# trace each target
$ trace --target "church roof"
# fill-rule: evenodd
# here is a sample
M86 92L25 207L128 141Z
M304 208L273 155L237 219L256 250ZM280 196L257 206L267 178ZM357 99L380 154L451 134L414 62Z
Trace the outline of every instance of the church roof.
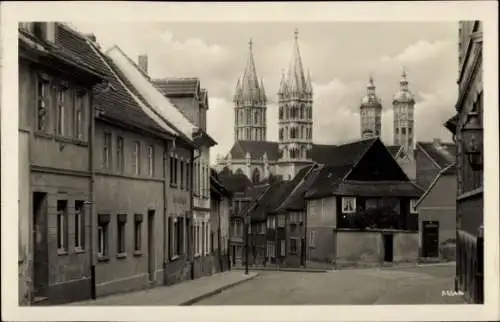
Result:
M268 160L272 161L276 161L279 157L278 142L268 141L236 141L229 153L232 159L245 159L246 154L249 153L252 160L262 159L266 152Z
M219 173L218 177L223 186L232 193L246 193L248 188L252 186L250 179L243 174L239 174L237 173L233 174L230 170L225 169Z

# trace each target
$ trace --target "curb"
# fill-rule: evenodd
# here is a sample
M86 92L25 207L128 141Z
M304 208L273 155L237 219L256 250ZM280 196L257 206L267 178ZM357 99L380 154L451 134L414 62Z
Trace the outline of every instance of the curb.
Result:
M249 277L224 286L218 288L212 291L200 295L190 299L182 303L178 304L180 306L189 306L204 299L208 298L212 296L220 293L230 288L238 285L251 280L259 276L259 273L255 273L255 275Z
M325 273L331 270L323 269L303 269L283 268L278 269L268 268L260 268L252 267L254 268L249 268L249 270L256 271L261 271L282 272L297 272L318 273ZM233 267L234 270L244 270L244 268L237 267Z

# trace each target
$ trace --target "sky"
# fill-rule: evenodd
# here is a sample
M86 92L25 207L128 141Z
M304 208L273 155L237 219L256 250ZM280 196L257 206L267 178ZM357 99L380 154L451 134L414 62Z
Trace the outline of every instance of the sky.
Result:
M457 95L458 57L457 50L458 22L300 22L296 23L272 22L168 22L135 22L131 23L68 23L83 33L94 33L103 51L117 44L130 57L137 60L138 55L147 54L149 59L148 71L152 78L171 77L198 77L209 94L209 109L207 119L207 131L218 143L211 151L212 163L218 154L225 156L234 142L234 112L232 100L237 80L243 72L248 58L248 41L252 38L254 56L258 75L263 81L268 98L267 113L267 140L277 141L277 93L282 72L287 70L292 54L294 30L299 29L299 44L304 68L310 72L313 88L313 139L315 143L334 144L360 137L359 106L371 74L383 104L382 127L382 141L388 145L393 144L393 124L392 97L398 90L403 66L407 72L410 90L415 95L415 133L417 141L429 141L435 138L451 142L451 134L441 125L453 114Z

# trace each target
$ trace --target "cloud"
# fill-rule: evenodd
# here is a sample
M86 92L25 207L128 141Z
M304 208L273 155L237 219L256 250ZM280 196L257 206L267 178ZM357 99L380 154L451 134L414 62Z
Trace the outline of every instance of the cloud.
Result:
M395 62L400 63L416 63L433 59L440 56L444 52L450 48L454 43L450 41L446 41L438 40L433 42L424 40L419 40L418 42L414 43L407 47L400 53L392 57L388 55L383 55L380 60L384 63L391 63Z

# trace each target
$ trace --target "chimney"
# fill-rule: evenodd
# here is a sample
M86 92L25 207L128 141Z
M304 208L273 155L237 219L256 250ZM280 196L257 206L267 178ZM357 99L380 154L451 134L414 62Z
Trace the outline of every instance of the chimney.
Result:
M144 54L145 55L139 55L138 58L138 65L141 70L147 75L148 73L148 56Z
M94 42L96 42L96 38L95 34L91 33L90 34L86 34L85 37L91 41Z

